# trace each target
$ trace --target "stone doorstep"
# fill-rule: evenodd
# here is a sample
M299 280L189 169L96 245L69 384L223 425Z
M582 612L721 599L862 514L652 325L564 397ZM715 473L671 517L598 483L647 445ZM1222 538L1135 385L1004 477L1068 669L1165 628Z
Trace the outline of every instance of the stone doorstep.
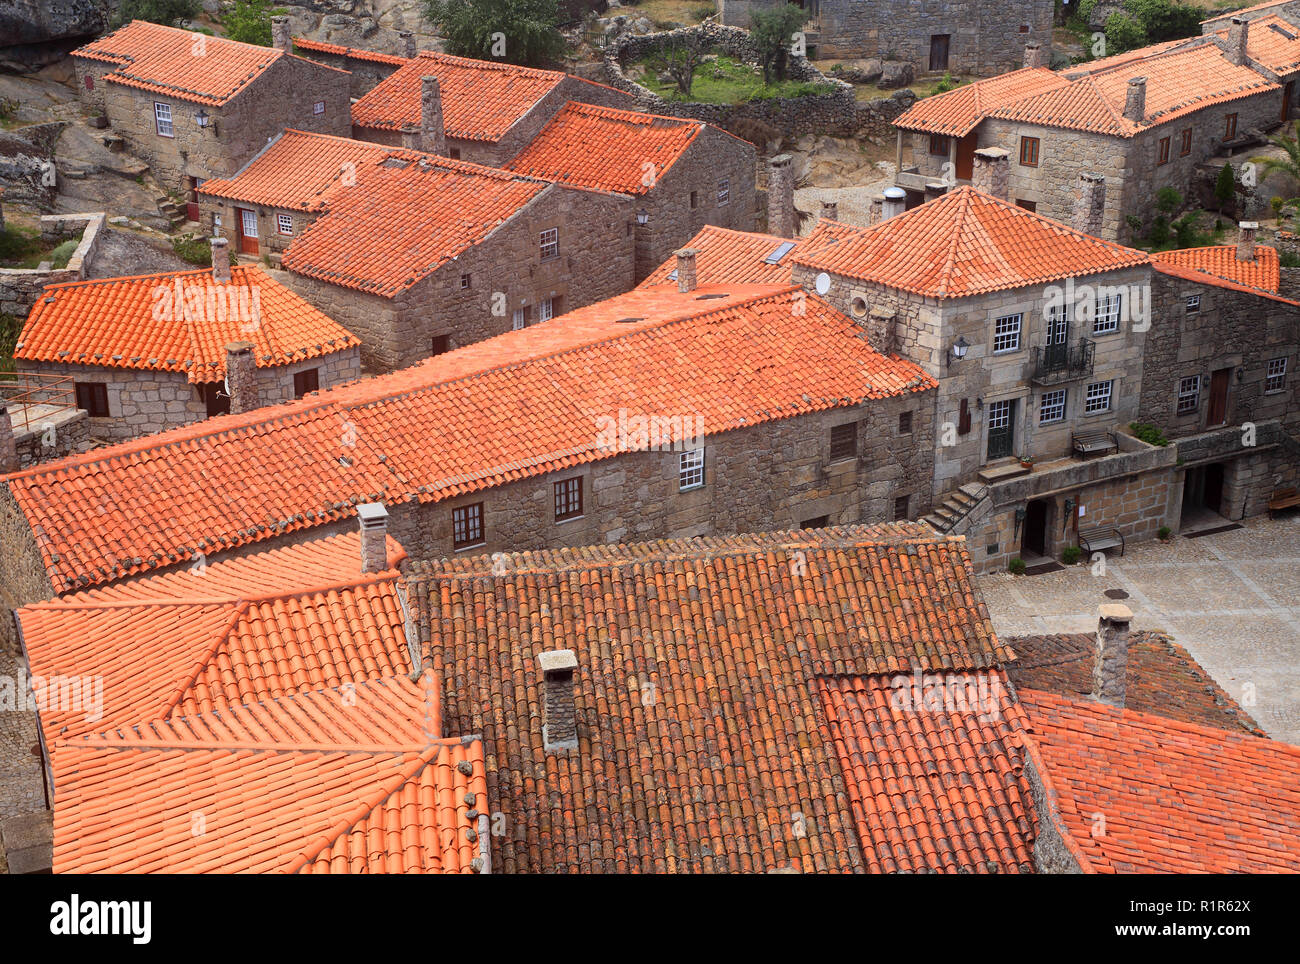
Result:
M8 818L0 822L0 841L10 874L19 874L49 872L52 867L52 846L53 840L52 811L41 810Z

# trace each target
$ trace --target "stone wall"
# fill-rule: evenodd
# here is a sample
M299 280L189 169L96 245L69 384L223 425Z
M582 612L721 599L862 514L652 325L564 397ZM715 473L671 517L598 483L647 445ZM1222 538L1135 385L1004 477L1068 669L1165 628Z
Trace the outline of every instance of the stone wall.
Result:
M14 499L7 483L0 478L0 549L0 622L0 645L14 652L18 651L16 626L13 617L12 610L28 603L52 598L55 594L45 571L44 564L35 536Z
M350 75L350 98L359 99L398 69L403 64L379 60L360 51L354 53L337 53L332 51L308 50L296 47L295 52L298 56L336 69L348 71Z
M26 316L47 285L83 280L94 263L103 235L104 213L89 214L49 215L41 217L41 235L47 241L55 241L81 232L81 240L65 267L60 269L0 269L0 311L19 317Z
M20 470L86 450L90 445L88 417L82 409L66 409L30 425L15 424L13 429Z

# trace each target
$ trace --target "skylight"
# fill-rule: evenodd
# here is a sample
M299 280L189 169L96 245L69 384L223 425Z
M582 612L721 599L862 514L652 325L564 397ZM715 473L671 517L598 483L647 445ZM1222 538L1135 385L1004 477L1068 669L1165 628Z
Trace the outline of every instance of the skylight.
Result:
M770 264L778 264L787 253L795 247L795 242L783 242L764 259L765 263Z

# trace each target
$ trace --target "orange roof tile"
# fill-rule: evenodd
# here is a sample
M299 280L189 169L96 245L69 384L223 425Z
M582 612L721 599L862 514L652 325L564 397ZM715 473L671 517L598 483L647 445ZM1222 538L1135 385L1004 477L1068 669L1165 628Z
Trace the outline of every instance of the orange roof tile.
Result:
M1069 277L1078 277L1149 263L1147 253L1095 238L964 185L928 203L874 225L845 233L840 225L834 229L837 236L811 234L806 248L791 255L794 263L937 298L956 298L992 291L1028 286Z
M542 182L469 163L409 153L359 167L354 185L340 185L329 194L328 210L293 240L283 256L283 267L299 274L391 298L484 239L549 186Z
M709 225L681 247L697 249L696 270L697 284L703 286L742 284L787 284L791 283L790 256L802 242L773 235L740 231ZM642 288L676 282L677 259L673 255L637 286ZM777 256L781 248L790 245L784 254Z
M458 57L422 50L418 56L386 78L353 105L353 122L358 127L394 130L420 123L421 78L426 75L438 77L446 136L454 139L493 142L499 140L542 99L569 76L562 72L529 68L498 62ZM608 91L613 89L574 77L574 79Z
M1157 265L1171 265L1236 283L1237 285L1277 294L1280 281L1280 264L1277 252L1274 248L1263 245L1255 245L1255 259L1249 261L1237 260L1236 245L1215 246L1157 252L1150 256Z
M52 586L62 592L169 565L199 551L211 553L350 517L356 501L438 500L618 454L593 431L635 401L638 411L693 413L705 435L888 396L932 390L936 382L912 363L872 351L852 321L798 287L746 286L681 293L665 286L643 289L427 360L420 365L249 413L225 416L16 473L5 480L39 538Z
M357 48L334 44L302 37L293 37L294 48L307 51L338 55L351 59L364 60L400 66L409 62L409 58L361 48Z
M1275 14L1270 14L1250 21L1247 37L1247 53L1249 58L1277 74L1290 74L1300 69L1300 28ZM1216 36L1226 41L1230 30L1226 29L1216 32Z
M15 359L185 373L191 383L219 381L225 378L226 345L237 340L254 343L257 367L267 368L323 356L361 344L355 336L256 266L232 266L230 284L218 284L209 269L48 285L28 315L14 353Z
M920 99L894 122L897 128L961 137L969 133L994 109L1030 96L1068 86L1068 81L1060 75L1042 67L1024 69L962 85L952 91Z
M211 106L222 106L263 74L278 59L287 55L279 49L255 45L137 20L73 51L71 55L120 65L105 77L109 81ZM335 70L324 65L315 64L320 70Z
M1071 847L1089 873L1227 873L1300 872L1300 748L1274 741L1029 689L1019 691L1029 732L1028 749L1053 797ZM1098 814L1105 818L1104 833L1097 833Z
M707 125L702 121L654 115L569 101L505 169L571 186L636 195L644 194L665 175Z

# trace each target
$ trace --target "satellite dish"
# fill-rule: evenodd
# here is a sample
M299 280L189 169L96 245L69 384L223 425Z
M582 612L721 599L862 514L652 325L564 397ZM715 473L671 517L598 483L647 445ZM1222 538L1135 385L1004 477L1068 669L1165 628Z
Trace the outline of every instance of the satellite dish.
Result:
M822 272L815 277L815 289L817 294L824 295L828 293L831 285L831 279L828 273Z

